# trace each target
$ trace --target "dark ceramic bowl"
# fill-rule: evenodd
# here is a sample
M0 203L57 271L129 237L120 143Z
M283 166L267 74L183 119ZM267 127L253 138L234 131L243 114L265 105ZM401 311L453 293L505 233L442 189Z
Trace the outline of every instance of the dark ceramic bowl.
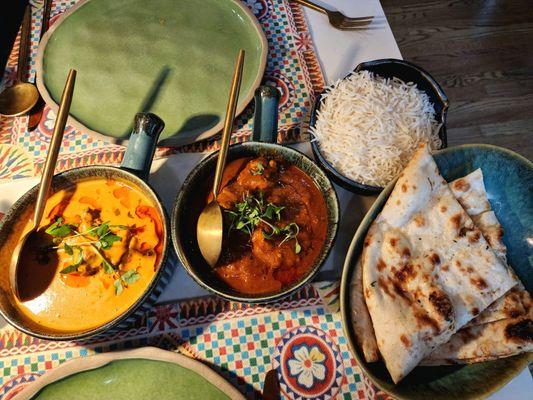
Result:
M263 303L277 300L290 294L310 281L328 256L336 235L339 216L339 207L336 194L331 183L323 171L309 158L296 150L276 144L260 142L248 142L230 146L227 161L245 157L254 157L263 156L284 161L296 166L308 174L313 180L322 193L328 209L328 226L326 240L320 253L307 274L297 282L279 292L256 295L243 294L233 289L221 280L201 255L196 238L196 229L198 217L205 206L205 200L212 187L218 152L211 154L193 169L185 180L176 200L171 219L171 233L173 245L180 260L191 277L204 288L220 296L230 300L251 303ZM276 127L277 117L277 97L263 87L256 92L256 102L254 139L259 140L273 141L277 133Z
M165 211L157 194L146 182L157 138L164 125L159 118L151 114L139 114L136 118L136 126L123 161L121 168L106 166L91 166L72 169L54 176L50 192L52 194L66 187L71 186L80 181L97 177L127 182L148 197L156 207L163 222L163 254L157 266L157 271L149 285L138 299L128 310L117 316L109 322L93 329L77 332L66 332L50 330L30 321L22 316L14 302L14 297L8 283L8 266L3 265L0 269L0 314L12 325L18 329L30 335L49 340L77 340L110 331L117 331L129 326L139 319L159 297L163 288L168 282L171 276L170 263L166 263L168 252L169 234L168 219ZM37 185L24 194L10 209L0 223L0 249L8 239L17 220L33 208L39 187Z
M354 72L366 70L385 78L397 77L405 82L414 82L420 90L426 93L433 104L435 109L435 115L437 122L441 124L439 134L442 144L441 148L447 147L446 119L449 102L444 92L440 86L431 75L421 68L409 62L395 59L380 59L361 63L354 70ZM313 153L315 158L331 179L334 182L345 189L355 193L366 195L373 195L382 191L383 187L367 185L353 180L345 176L336 170L330 162L322 155L318 141L312 141L311 144ZM317 112L320 108L323 95L329 89L327 89L318 95L313 107L311 114L310 123L311 127L315 126L317 118ZM349 73L346 78L351 75Z
M522 371L533 359L533 354L529 353L487 362L464 365L429 367L417 367L403 380L395 385L389 375L383 362L367 363L355 339L351 309L350 288L356 268L360 267L359 260L364 240L371 224L381 211L396 182L392 182L382 192L364 218L356 232L347 254L342 275L340 299L343 327L353 354L362 370L381 389L395 398L415 400L476 399L484 398L499 389ZM533 164L526 159L506 149L489 145L473 144L454 147L438 151L434 156L442 176L448 181L464 176L479 168L483 171L485 184L491 207L496 214L504 229L505 234L503 239L508 249L508 261L530 293L533 289L533 269L531 265L531 244L527 242L532 237L533 227Z

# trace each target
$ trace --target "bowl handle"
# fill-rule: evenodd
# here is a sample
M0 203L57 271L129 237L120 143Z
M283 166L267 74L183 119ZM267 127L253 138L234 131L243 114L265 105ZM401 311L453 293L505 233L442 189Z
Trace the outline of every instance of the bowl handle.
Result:
M279 93L276 87L268 86L261 86L256 89L254 97L255 101L255 105L254 122L252 138L253 141L260 142L277 143L278 104L279 102Z
M127 148L122 161L121 168L133 173L145 181L148 179L150 168L159 136L165 125L162 119L152 113L139 113L135 115L134 123L134 127L131 134Z

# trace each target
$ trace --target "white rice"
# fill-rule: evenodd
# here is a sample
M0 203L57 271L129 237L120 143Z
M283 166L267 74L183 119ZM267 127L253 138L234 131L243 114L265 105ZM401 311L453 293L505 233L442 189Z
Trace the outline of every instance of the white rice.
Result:
M414 83L406 83L399 79L385 79L366 71L361 71L335 83L331 89L323 96L315 125L311 130L319 145L321 153L342 175L361 183L376 186L384 186L396 177L403 169L420 143L428 142L431 149L437 149L442 145L437 133L440 127L435 118L434 107L425 93L417 89Z

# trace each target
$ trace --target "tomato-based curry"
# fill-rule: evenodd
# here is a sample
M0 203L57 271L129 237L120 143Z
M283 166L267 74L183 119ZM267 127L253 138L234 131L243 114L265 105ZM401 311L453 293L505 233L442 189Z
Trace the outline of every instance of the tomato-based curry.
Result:
M249 158L237 159L228 164L225 170L222 184L223 188L216 199L224 209L228 230L222 254L215 268L217 274L232 288L244 294L256 294L277 292L295 283L308 273L323 248L327 231L327 208L323 195L312 179L298 167L276 160L263 157L253 159Z
M32 322L49 330L67 332L85 331L103 325L123 313L136 302L152 281L162 255L164 241L162 219L159 212L150 199L128 182L96 178L81 181L55 193L48 199L43 219L37 234L31 236L25 247L19 267L18 283L21 300L14 300L22 315ZM0 252L0 265L8 265L13 249L24 232L31 227L32 210L27 209L14 227L13 233Z

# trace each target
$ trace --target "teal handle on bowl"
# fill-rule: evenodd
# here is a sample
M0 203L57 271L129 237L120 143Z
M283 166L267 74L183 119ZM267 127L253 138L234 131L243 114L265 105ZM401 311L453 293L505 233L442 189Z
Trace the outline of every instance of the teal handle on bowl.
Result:
M135 115L134 123L134 127L130 137L128 146L124 155L121 168L133 173L142 179L147 180L159 136L165 125L163 120L153 113L139 113Z
M254 97L255 101L255 105L254 122L252 138L253 141L261 142L276 143L277 141L277 131L278 113L279 93L276 87L269 86L261 86L256 89Z

